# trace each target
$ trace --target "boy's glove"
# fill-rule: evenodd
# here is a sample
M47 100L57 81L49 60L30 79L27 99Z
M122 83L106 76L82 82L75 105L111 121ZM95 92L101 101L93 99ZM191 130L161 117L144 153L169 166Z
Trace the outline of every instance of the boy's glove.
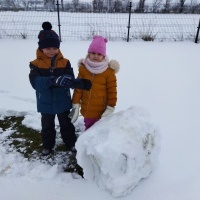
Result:
M108 105L102 115L102 117L108 116L109 115L113 113L115 109L114 107L109 106Z
M50 78L52 79L52 85L56 86L65 87L71 87L74 79L74 77L70 75L65 74L57 77L52 78L54 79Z
M72 123L73 123L78 119L79 113L80 104L73 104L72 110L71 111L69 115L67 116L70 118Z
M78 78L74 80L72 86L73 88L85 90L90 90L92 86L92 84L90 80L86 79L84 79Z

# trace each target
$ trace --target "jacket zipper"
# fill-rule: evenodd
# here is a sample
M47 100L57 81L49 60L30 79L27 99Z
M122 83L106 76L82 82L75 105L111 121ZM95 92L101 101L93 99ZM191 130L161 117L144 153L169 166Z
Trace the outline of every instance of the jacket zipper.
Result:
M51 58L51 65L49 71L50 69L50 76L53 76L55 67L56 56L55 56ZM53 91L51 87L51 91L52 101L53 101ZM51 112L53 112L52 108L54 107L51 105ZM54 103L52 102L51 102L52 105Z
M89 95L87 106L87 111L86 115L87 117L89 104L91 97L91 90L90 88ZM95 74L92 74L91 78L91 82L93 82L93 81Z
M56 57L55 56L51 58L51 62L50 71L50 75L53 76L54 68L55 70L55 65Z

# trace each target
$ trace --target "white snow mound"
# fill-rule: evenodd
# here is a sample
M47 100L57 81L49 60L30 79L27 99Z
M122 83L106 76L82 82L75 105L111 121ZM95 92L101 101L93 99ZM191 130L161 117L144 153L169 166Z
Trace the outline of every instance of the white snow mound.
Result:
M150 121L148 113L142 108L132 106L126 110L111 115L107 117L103 118L89 129L80 135L76 144L78 164L83 168L84 178L90 180L95 181L100 188L106 190L112 195L116 197L124 196L131 192L141 179L149 176L157 161L158 155L158 130Z

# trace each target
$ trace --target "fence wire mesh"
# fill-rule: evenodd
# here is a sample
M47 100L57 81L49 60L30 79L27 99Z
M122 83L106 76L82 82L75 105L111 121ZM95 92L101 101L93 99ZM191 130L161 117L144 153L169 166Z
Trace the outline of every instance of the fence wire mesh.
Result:
M185 40L194 41L199 20L199 15L193 14L159 14L131 13L129 41L143 40L166 41L181 41ZM127 39L129 13L88 13L60 12L61 41L78 40L90 40L95 35L102 35L113 41L126 41ZM12 38L37 39L38 33L42 28L41 26L42 22L47 21L51 22L54 30L58 33L58 16L57 12L39 11L20 11L16 12L8 11L0 11L0 38Z

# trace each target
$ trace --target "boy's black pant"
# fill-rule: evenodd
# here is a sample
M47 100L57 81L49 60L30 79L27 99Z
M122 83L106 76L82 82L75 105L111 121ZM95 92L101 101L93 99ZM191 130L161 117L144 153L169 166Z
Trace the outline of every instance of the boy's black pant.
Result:
M43 148L51 150L55 145L56 134L55 125L55 114L51 114L41 113L41 119L42 129L41 133L43 145ZM72 125L71 120L68 116L69 114L68 110L67 112L65 112L58 114L57 115L60 126L60 131L62 139L66 146L67 150L71 150L71 148L75 146L76 138L77 140L75 133L75 128L73 124Z

